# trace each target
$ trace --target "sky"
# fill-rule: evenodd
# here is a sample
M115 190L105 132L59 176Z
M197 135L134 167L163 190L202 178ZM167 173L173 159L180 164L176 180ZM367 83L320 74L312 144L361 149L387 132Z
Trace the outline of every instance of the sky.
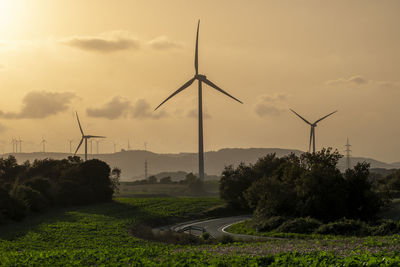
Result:
M145 141L149 150L160 153L197 152L197 84L193 84L154 112L155 107L194 75L194 50L197 19L201 20L199 42L199 71L220 87L242 101L243 106L208 86L203 85L204 123L204 143L206 151L230 147L275 147L308 150L309 126L289 111L290 107L312 122L333 111L339 111L320 123L316 129L316 148L332 147L344 152L347 136L350 140L353 155L369 157L388 162L400 161L400 125L398 115L400 111L400 30L400 1L343 0L331 1L303 0L294 1L182 0L156 1L110 0L0 0L0 149L6 153L12 151L11 138L21 139L23 152L41 151L41 138L47 139L46 151L69 152L69 138L75 147L81 138L74 113L78 112L85 134L108 136L99 146L100 153L112 152L115 142L118 149L126 148L129 138L131 149L144 149Z

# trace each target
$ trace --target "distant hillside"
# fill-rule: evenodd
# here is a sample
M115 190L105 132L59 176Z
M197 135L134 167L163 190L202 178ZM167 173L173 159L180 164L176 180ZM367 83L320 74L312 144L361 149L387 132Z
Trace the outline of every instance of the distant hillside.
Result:
M148 151L140 150L131 150L110 154L105 154L93 155L93 158L97 158L106 162L112 167L119 167L122 171L122 180L131 180L142 179L144 176L144 162L147 158L148 164L148 175L166 172L176 172L180 171L188 173L190 172L197 173L198 164L197 153L159 154ZM303 152L298 150L271 148L227 148L216 151L210 151L205 153L205 172L209 175L220 175L225 165L232 165L237 166L242 162L247 164L251 163L255 163L257 159L270 153L275 153L279 157L292 153L299 154ZM71 154L64 153L44 153L20 153L14 154L20 163L27 160L33 161L35 159L51 158L58 159L65 158ZM400 168L398 166L368 158L354 157L351 161L353 165L359 162L365 161L371 163L371 168L382 168L387 169ZM345 162L342 158L338 164L341 169L345 169Z

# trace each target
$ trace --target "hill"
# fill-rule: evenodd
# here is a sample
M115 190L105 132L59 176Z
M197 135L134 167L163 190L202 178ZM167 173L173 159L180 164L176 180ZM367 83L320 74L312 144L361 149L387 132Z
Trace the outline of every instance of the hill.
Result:
M147 158L148 164L148 172L150 176L164 172L176 172L180 171L197 173L197 153L160 154L142 150L130 150L109 154L101 154L89 156L89 158L97 158L106 162L112 167L119 167L122 171L122 180L131 180L142 179L144 176L144 162ZM292 153L299 154L303 152L299 150L272 148L226 148L216 151L210 151L205 153L205 172L209 175L220 175L224 167L228 165L236 166L242 162L247 164L256 162L258 158L270 153L275 153L279 157ZM28 160L49 158L58 159L65 158L71 154L65 153L41 153L20 153L14 154L19 163ZM371 168L380 168L389 169L398 168L398 166L383 162L371 158L357 157L353 157L351 161L353 164L364 161L371 163ZM339 164L340 169L345 169L345 162L342 158Z

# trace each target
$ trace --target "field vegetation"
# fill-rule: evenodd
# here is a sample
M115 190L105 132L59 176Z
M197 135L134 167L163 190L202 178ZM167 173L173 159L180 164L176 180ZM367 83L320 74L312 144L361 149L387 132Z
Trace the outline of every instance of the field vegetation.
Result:
M349 239L338 238L333 240L317 239L306 240L296 239L272 239L257 243L249 243L237 242L224 244L200 245L177 245L149 241L137 238L132 226L139 223L153 226L211 216L216 207L221 207L225 202L215 198L142 198L138 199L122 198L111 202L59 209L53 209L43 214L35 214L18 223L3 225L0 229L0 266L63 266L67 265L80 266L159 266L272 266L293 265L302 266L333 265L352 266L365 264L378 266L396 264L400 263L399 236Z

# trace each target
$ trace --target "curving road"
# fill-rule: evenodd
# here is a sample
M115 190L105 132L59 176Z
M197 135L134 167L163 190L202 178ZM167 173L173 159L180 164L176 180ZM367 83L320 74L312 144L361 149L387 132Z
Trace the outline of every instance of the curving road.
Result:
M253 216L247 215L241 215L243 216L238 216L221 218L189 222L183 223L170 227L171 230L178 231L186 227L192 226L201 227L213 237L218 238L224 235L229 235L237 239L248 240L260 240L268 238L248 235L238 234L229 233L224 230L232 224L240 223L239 222L250 219ZM192 231L192 235L193 234L200 236L203 233L200 231Z

